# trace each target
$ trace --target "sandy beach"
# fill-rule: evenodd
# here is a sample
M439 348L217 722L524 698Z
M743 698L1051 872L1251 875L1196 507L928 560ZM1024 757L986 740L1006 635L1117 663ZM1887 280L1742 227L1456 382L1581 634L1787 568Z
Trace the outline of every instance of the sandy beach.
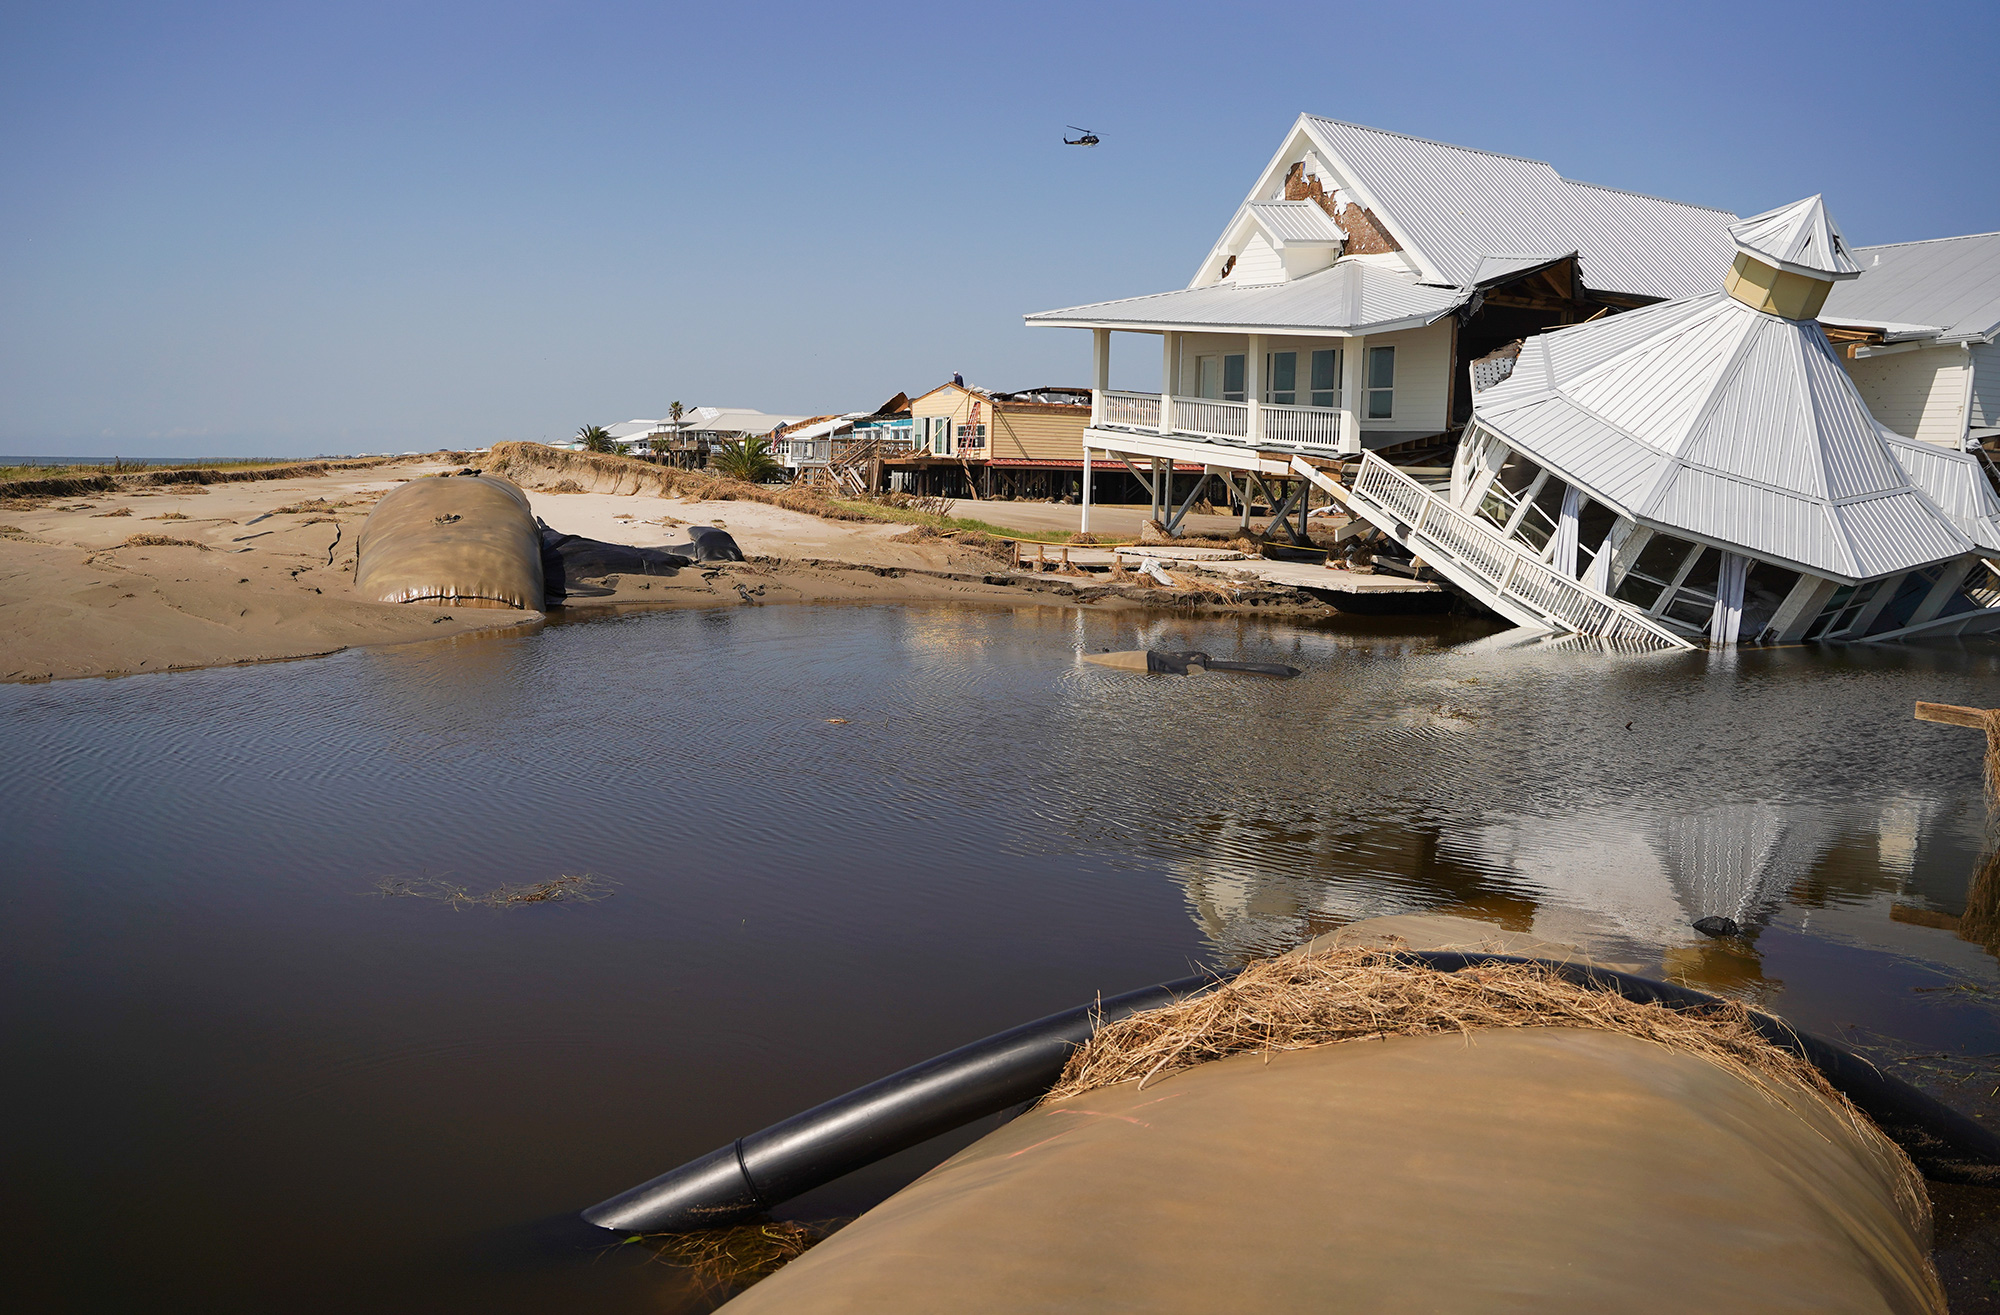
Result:
M9 498L0 510L0 680L25 681L141 673L320 656L358 645L397 644L541 622L541 613L387 605L363 600L353 592L354 542L374 502L399 483L462 468L437 456L301 478L142 486L63 497ZM914 538L903 524L830 520L749 500L698 501L643 492L555 492L522 480L537 516L560 531L622 544L658 546L684 542L687 524L720 525L735 537L750 561L685 569L672 576L609 578L573 589L565 608L738 606L823 601L1081 605L1075 582L1054 576L996 582L1004 563L945 538ZM1035 506L1031 522L1076 515L1076 508ZM1136 606L1116 597L1094 600L1097 606Z

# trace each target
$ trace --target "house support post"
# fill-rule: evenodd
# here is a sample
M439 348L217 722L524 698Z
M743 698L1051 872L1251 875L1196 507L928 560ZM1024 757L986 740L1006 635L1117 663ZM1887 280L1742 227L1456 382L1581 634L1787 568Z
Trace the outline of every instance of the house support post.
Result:
M1080 498L1080 532L1085 533L1089 531L1092 502L1092 459L1090 447L1086 444L1083 451Z
M1359 425L1361 401L1364 390L1362 372L1365 366L1366 338L1362 336L1346 337L1342 343L1339 402L1340 418L1339 454L1347 456L1358 455L1362 450Z
M1159 432L1163 435L1170 435L1177 431L1173 397L1178 390L1178 363L1182 334L1170 331L1162 334L1163 350L1159 415Z
M1248 406L1247 441L1254 447L1264 442L1263 398L1265 387L1265 360L1264 351L1265 337L1252 333L1248 338L1246 361L1245 398Z
M1102 394L1109 386L1110 350L1110 329L1093 328L1093 379L1092 408L1090 423L1094 427L1102 423Z

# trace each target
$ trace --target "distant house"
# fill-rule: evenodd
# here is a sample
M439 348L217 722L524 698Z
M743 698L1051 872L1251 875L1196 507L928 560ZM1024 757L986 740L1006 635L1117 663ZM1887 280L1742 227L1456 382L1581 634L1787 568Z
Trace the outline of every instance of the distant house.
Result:
M2000 232L1857 248L1853 254L1866 276L1836 287L1821 314L1821 322L1840 345L1840 359L1876 420L1899 434L1952 449L1991 444L2000 436L2000 251Z
M1053 386L1004 393L956 383L945 383L909 403L915 441L911 453L888 462L903 487L913 492L964 496L975 489L983 497L1080 497L1083 467L1081 443L1090 418L1089 389Z
M769 437L782 428L806 419L798 416L773 415L750 409L701 406L685 409L679 419L633 420L610 428L608 432L621 448L663 454L672 465L693 469L705 466L712 451L723 443L750 437Z

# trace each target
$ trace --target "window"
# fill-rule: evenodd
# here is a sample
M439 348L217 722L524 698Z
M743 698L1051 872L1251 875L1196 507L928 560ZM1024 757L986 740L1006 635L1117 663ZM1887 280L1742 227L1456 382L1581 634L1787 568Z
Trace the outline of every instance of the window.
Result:
M1395 347L1371 347L1368 352L1368 367L1366 417L1373 419L1384 419L1393 417L1393 397L1395 366Z
M1842 586L1836 590L1804 636L1806 640L1838 637L1849 629L1873 600L1885 582L1877 580L1858 587Z
M1268 381L1266 401L1279 405L1295 405L1297 400L1297 352L1277 352L1267 354L1266 367Z
M958 424L956 430L960 446L964 448L982 448L986 446L987 426L983 423L978 424Z
M1246 355L1242 354L1230 354L1222 357L1222 400L1236 402L1245 402Z
M1554 535L1567 485L1555 478L1546 478L1518 513L1513 535L1539 554L1546 548Z
M1478 514L1504 532L1511 523L1523 498L1531 495L1530 491L1544 473L1537 463L1519 454L1511 454L1489 487L1478 509Z
M1340 359L1340 349L1313 350L1310 357L1310 406L1326 408L1338 407Z
M1649 539L1614 591L1614 597L1650 611L1660 597L1679 579L1697 545L1656 532Z

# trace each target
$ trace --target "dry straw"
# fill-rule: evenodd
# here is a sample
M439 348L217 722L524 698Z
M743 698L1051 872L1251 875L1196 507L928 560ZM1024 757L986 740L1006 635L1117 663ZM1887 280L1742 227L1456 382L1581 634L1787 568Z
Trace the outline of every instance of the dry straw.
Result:
M1468 1036L1480 1029L1541 1026L1594 1029L1620 1033L1681 1053L1699 1056L1738 1076L1781 1105L1800 1110L1816 1097L1838 1110L1861 1140L1893 1167L1900 1202L1912 1220L1929 1226L1921 1178L1906 1156L1809 1063L1763 1039L1745 1008L1733 1002L1679 1011L1572 984L1551 968L1537 964L1496 964L1443 973L1380 950L1336 949L1252 963L1240 975L1205 994L1104 1024L1073 1056L1042 1104L1065 1101L1092 1089L1137 1080L1142 1084L1204 1063L1240 1054L1293 1051L1335 1043L1454 1032Z
M710 1294L746 1288L784 1266L849 1221L842 1219L805 1223L772 1220L689 1233L638 1235L628 1240L645 1245L661 1259L686 1268L697 1287Z

